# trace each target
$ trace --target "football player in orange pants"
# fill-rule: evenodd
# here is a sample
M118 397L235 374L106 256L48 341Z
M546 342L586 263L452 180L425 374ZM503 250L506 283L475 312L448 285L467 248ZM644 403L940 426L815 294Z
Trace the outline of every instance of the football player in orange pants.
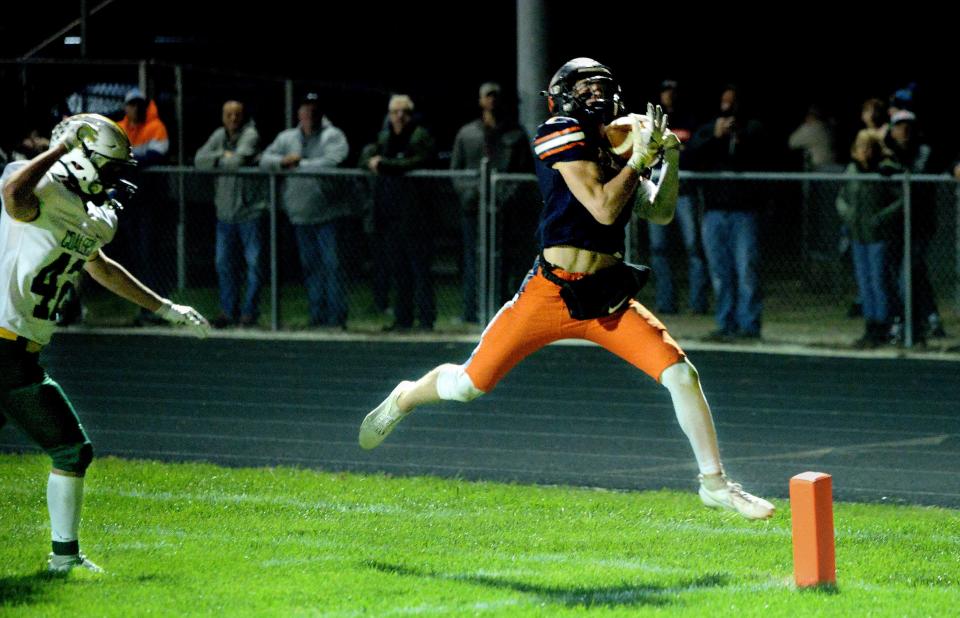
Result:
M625 227L633 213L661 225L672 220L678 193L679 140L666 128L667 120L659 107L648 106L647 117L631 115L631 151L625 165L613 156L603 130L624 111L618 84L609 68L589 58L577 58L563 65L552 78L546 95L552 117L539 127L533 146L538 162L537 173L545 205L539 227L541 254L514 298L505 304L489 323L469 359L463 365L442 364L414 382L403 381L362 422L359 438L361 448L370 449L380 444L397 423L419 406L444 400L469 401L489 392L522 359L553 341L572 338L593 341L640 369L669 390L680 426L691 444L700 472L699 496L707 506L730 509L752 520L772 517L774 505L745 491L724 474L711 412L700 386L698 373L661 322L634 298L645 278L645 272L624 263ZM649 181L651 167L663 161L658 184Z

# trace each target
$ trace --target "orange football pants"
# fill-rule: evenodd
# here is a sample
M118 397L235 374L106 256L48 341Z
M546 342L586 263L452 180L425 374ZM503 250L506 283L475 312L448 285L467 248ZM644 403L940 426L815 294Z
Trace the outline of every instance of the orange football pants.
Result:
M561 339L582 339L595 342L658 381L663 370L685 358L685 354L660 321L638 301L631 300L628 307L609 316L586 320L572 319L560 294L560 287L544 278L538 265L528 275L516 296L505 304L486 327L477 346L466 363L465 370L476 388L487 393L521 360L548 344ZM585 275L556 269L552 273L565 280L575 280Z

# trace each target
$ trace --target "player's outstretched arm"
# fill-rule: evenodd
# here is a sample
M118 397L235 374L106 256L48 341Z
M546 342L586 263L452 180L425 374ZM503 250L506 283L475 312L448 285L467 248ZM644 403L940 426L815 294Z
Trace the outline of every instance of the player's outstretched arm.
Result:
M679 187L679 153L680 141L678 137L667 129L667 116L660 107L648 103L648 114L652 121L651 135L648 141L647 156L663 160L658 182L655 186L648 180L643 180L637 195L634 208L638 216L656 224L664 225L670 223L674 217Z
M85 264L85 270L100 284L115 294L131 302L156 313L166 320L174 324L187 326L195 336L204 337L209 333L209 322L192 307L175 304L157 294L138 280L119 263L109 258L101 251Z

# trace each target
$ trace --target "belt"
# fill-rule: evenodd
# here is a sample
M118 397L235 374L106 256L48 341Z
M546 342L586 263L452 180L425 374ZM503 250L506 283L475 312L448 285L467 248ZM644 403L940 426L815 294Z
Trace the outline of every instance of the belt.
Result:
M25 351L29 353L37 353L43 348L43 344L30 340L4 328L0 327L0 339L10 340L22 345Z

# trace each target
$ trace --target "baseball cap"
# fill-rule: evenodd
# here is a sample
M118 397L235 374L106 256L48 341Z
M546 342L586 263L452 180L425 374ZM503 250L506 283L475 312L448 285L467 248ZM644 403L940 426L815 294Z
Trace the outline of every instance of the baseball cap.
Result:
M891 124L893 125L897 124L901 122L916 122L916 115L912 112L908 110L899 110L891 116Z
M480 87L479 91L480 97L485 97L492 93L496 93L499 94L501 90L501 86L495 82L484 82Z
M145 101L146 99L142 91L138 88L134 88L126 92L124 99L124 104L128 104L134 101L139 100Z

